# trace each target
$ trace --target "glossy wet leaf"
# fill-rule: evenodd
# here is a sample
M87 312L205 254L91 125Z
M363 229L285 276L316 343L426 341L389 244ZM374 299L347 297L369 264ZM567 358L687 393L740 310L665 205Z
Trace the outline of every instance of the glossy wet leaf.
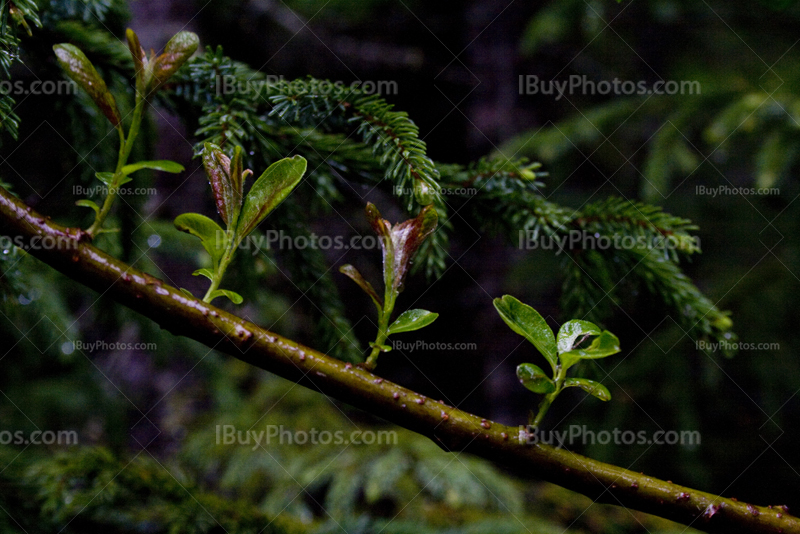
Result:
M494 299L494 305L501 317L512 330L521 335L534 345L550 364L555 374L557 363L557 348L554 334L544 319L537 311L510 295L506 295L501 298Z
M84 200L80 200L75 203L77 206L86 207L90 208L94 210L96 214L99 214L100 210L100 208L96 203L92 201L87 199L82 199Z
M392 289L396 292L402 291L404 280L407 274L411 260L423 242L436 228L438 221L438 216L433 206L425 206L415 218L393 225L381 217L380 212L374 204L368 203L366 209L366 216L373 229L381 238L384 267L384 280L392 284Z
M341 266L339 270L341 273L347 276L357 284L363 291L369 295L377 307L380 313L383 308L383 303L381 298L370 284L354 266L347 264Z
M184 167L176 162L168 160L155 160L151 161L142 161L122 167L122 172L124 175L128 175L142 169L150 169L170 173L179 173L184 171Z
M391 239L394 252L393 265L395 275L393 280L394 286L399 292L401 290L412 259L423 242L436 229L438 222L438 214L432 205L426 205L415 218L395 225L391 229Z
M425 310L418 309L409 310L401 314L388 328L388 334L393 334L418 330L432 323L438 318L439 314Z
M608 331L602 331L599 336L594 337L591 343L588 347L575 349L568 352L575 355L583 359L597 359L606 357L617 353L621 351L619 340L616 336Z
M226 297L231 300L235 304L241 304L243 301L243 297L237 293L229 290L217 289L210 294L210 302L217 298L222 296Z
M183 31L173 36L166 45L163 53L153 60L152 69L152 77L149 83L148 93L151 93L155 91L169 79L191 56L197 49L199 45L199 40L197 35L191 32Z
M237 226L237 239L242 239L252 232L256 227L294 188L301 180L307 168L306 159L300 156L295 156L291 158L285 158L274 163L256 180L245 198Z
M60 66L71 79L89 95L104 115L115 127L119 127L121 122L121 116L113 96L109 91L104 80L100 76L92 64L82 51L72 44L64 43L52 46Z
M608 389L600 383L588 379L580 378L567 378L564 383L564 387L578 387L597 398L603 401L608 401L611 399L611 395Z
M517 366L516 374L522 385L534 393L545 394L554 392L556 388L555 384L540 367L529 363L524 363Z
M557 350L559 354L572 350L577 339L586 335L598 335L602 332L595 324L587 321L577 320L572 320L563 324L558 332L557 341Z
M217 210L224 223L229 226L236 223L243 199L243 182L235 181L231 176L230 170L231 166L231 160L218 146L210 143L205 143L202 155L203 164L211 186Z
M174 222L177 229L195 236L201 239L203 246L210 255L215 266L218 264L224 253L227 245L225 232L217 223L201 214L191 213L185 213L177 217Z
M577 349L564 353L559 356L562 362L565 367L570 367L580 360L587 359L600 359L620 352L619 340L616 336L607 331L603 331L599 336L595 337L590 345L584 349Z

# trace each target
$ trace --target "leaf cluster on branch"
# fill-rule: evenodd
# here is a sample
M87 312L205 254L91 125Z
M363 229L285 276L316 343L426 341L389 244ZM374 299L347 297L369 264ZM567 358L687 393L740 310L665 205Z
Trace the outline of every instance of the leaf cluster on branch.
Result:
M309 158L312 207L321 212L351 196L358 185L377 186L396 197L412 216L421 207L432 203L439 215L440 226L421 247L417 267L423 266L430 277L440 275L447 266L451 213L457 213L479 231L497 230L514 244L553 240L571 245L562 255L564 266L563 312L570 317L581 317L602 323L613 313L622 295L638 287L659 297L680 326L696 339L732 340L732 322L680 272L679 260L700 251L692 231L696 229L688 220L666 214L658 207L618 198L596 201L576 209L554 203L544 195L540 165L521 158L485 157L470 165L436 164L425 155L426 147L412 121L376 95L366 95L357 89L313 78L274 82L270 78L227 58L219 47L193 59L165 100L196 129L199 142L213 142L225 147L240 145L254 158L263 158L266 163L295 151ZM328 269L312 273L320 280L329 280ZM323 301L329 309L342 310L340 303ZM344 323L336 328L340 337L350 331ZM336 333L329 330L323 339L332 340ZM339 299L334 292L327 293L325 299ZM629 277L633 283L619 283Z

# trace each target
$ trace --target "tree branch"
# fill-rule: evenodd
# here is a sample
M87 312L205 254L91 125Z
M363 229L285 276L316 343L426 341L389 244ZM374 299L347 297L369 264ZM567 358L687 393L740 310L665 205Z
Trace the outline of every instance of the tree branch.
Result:
M51 223L0 186L0 233L27 244L29 253L71 278L146 316L175 335L183 335L263 369L345 402L430 438L447 451L464 451L510 467L516 473L546 480L585 495L600 502L622 506L660 516L712 533L800 533L800 519L789 515L783 507L760 507L688 488L620 468L542 444L527 444L524 430L491 422L427 398L366 371L313 350L187 295L151 276L122 263L89 244L85 232Z

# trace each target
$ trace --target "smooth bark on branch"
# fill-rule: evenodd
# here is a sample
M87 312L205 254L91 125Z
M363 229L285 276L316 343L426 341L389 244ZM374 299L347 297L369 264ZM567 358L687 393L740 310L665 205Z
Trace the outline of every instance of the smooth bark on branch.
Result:
M757 506L684 487L542 444L528 444L523 430L489 421L430 399L360 368L350 365L292 341L183 293L160 280L120 262L91 245L85 232L51 223L0 186L0 234L29 245L29 253L76 281L144 315L175 335L185 336L258 367L345 402L430 438L447 451L464 451L513 468L515 473L545 480L585 495L600 502L622 506L670 519L710 533L800 533L800 521L781 506Z

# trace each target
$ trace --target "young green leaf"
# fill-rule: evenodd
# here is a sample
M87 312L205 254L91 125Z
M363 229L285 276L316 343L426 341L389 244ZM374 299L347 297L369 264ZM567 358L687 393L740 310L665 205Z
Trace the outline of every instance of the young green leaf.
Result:
M171 77L191 56L197 49L199 45L199 40L197 35L191 32L183 31L173 36L166 45L164 52L153 61L152 70L152 78L148 89L148 93L153 93Z
M365 212L368 222L379 237L382 250L383 264L383 274L386 302L382 303L376 294L373 299L378 309L379 322L378 335L375 342L370 345L374 348L365 363L366 369L373 369L380 351L384 349L382 344L390 334L414 331L430 324L437 318L438 314L423 310L411 310L401 314L393 324L389 325L389 320L391 316L396 298L403 288L403 283L412 259L422 243L436 228L438 221L438 216L433 206L425 206L414 219L404 221L393 226L387 220L383 219L377 207L368 201ZM360 273L356 282L362 285ZM371 286L367 292L373 291ZM351 278L354 276L346 272Z
M206 250L210 255L215 266L218 264L225 252L227 241L226 233L217 223L201 214L193 213L186 213L180 215L175 219L174 224L178 230L185 232L200 238L203 245Z
M194 276L203 276L212 281L213 281L214 273L211 269L206 268L202 268L202 269L195 270L192 274Z
M133 164L129 164L122 167L122 173L126 176L142 169L149 169L161 171L169 173L179 173L184 171L184 167L176 162L168 160L155 160L151 161L141 161Z
M72 79L87 93L110 122L116 127L120 127L121 116L113 96L109 91L105 83L89 60L81 50L72 44L63 43L52 46L59 64L68 76Z
M231 300L236 305L243 303L243 297L237 293L229 290L224 290L218 289L211 292L209 302L213 301L217 297L224 296Z
M108 187L113 189L132 181L132 179L124 175L120 176L118 183L114 183L115 178L115 174L111 172L95 172L95 177L102 182Z
M611 395L608 389L600 383L588 379L580 378L567 378L564 383L564 387L578 387L597 398L603 401L608 401L611 399Z
M110 172L96 172L95 175L96 178L105 184L110 187L112 186L114 177L114 173Z
M398 333L416 331L432 323L438 318L439 314L420 309L409 310L401 314L388 328L388 335Z
M383 301L371 285L354 266L347 264L341 266L339 270L341 273L347 276L357 284L359 285L364 292L368 294L375 304L378 309L378 312L381 313L383 308Z
M288 195L301 180L307 168L307 161L302 156L295 156L291 158L285 158L274 163L255 181L244 201L237 226L237 239L243 239Z
M76 206L86 207L90 208L94 210L96 214L99 214L100 210L100 208L96 203L92 201L87 199L83 199L83 200L76 201Z
M572 351L576 338L588 335L598 335L602 332L595 324L587 321L575 320L571 320L561 326L557 338L557 349L559 354L570 351Z
M518 378L521 384L534 393L544 394L553 393L556 389L555 383L550 379L540 367L529 363L523 363L518 366L516 372Z
M575 349L569 352L583 359L597 359L606 357L617 353L621 351L619 340L615 335L607 331L604 331L594 338L589 347L582 349Z
M584 349L576 349L560 354L560 358L564 366L568 368L583 359L600 359L620 352L619 340L615 335L607 331L603 331L600 335L594 338L590 346Z
M557 363L557 348L554 334L546 322L537 311L510 295L506 295L501 298L494 299L494 305L501 317L513 331L521 335L534 345L550 364L555 374Z

